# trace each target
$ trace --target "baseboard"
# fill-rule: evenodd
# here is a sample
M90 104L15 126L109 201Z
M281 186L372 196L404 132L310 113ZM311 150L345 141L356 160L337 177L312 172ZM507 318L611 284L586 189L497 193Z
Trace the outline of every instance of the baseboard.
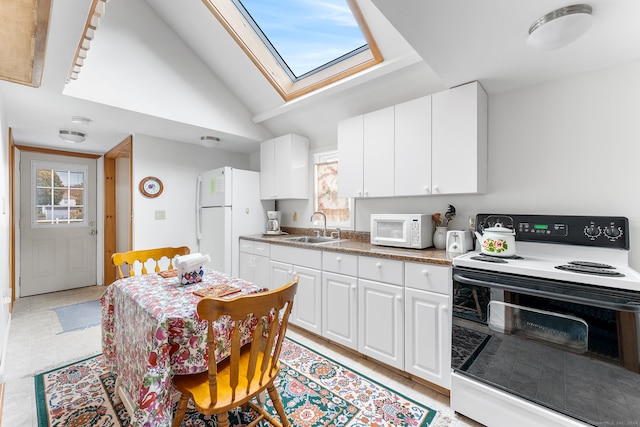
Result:
M0 356L0 384L3 385L5 381L4 380L4 374L6 363L7 349L9 340L11 321L12 316L10 311L9 313L6 331L5 338L2 349L2 353Z

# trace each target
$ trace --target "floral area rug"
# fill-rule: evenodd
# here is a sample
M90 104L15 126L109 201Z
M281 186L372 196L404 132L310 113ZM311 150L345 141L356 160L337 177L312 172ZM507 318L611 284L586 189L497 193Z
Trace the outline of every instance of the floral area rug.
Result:
M296 427L327 426L429 426L436 416L436 411L409 399L362 375L291 340L286 339L281 354L281 370L276 381L289 421ZM120 426L126 427L130 426L128 413L114 392L115 376L104 367L101 354L97 356L35 376L38 427L61 426L99 426L103 427ZM181 426L218 426L215 417L203 416L190 408ZM238 408L228 414L232 426L244 426L257 416L252 412L242 412ZM277 415L268 397L265 404L270 413ZM264 422L260 426L270 425Z

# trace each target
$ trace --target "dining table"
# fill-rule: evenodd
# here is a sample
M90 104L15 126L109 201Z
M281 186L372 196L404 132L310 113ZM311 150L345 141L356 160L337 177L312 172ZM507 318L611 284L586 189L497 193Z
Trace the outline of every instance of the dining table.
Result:
M222 298L228 298L268 290L243 280L206 268L201 282L181 286L177 277L167 277L162 272L131 276L117 280L108 286L101 298L103 359L106 366L116 377L116 394L120 397L130 416L132 426L170 426L172 421L172 376L202 372L208 370L207 339L207 324L197 316L197 306L203 292L223 288L235 292ZM231 326L229 318L224 316L214 323L216 334L215 358L218 362L229 356ZM258 320L250 317L241 324L241 344L249 343Z

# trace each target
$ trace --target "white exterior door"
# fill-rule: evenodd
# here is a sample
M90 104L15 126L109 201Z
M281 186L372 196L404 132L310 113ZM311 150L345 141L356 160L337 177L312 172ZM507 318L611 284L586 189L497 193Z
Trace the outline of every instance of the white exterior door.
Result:
M96 159L50 155L41 153L23 152L21 156L20 177L20 297L95 285L97 281L96 272L97 264L96 193Z

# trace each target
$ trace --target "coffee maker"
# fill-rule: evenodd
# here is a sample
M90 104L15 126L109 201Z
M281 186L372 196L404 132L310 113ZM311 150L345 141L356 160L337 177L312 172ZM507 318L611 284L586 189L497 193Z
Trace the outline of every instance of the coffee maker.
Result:
M281 211L267 211L267 225L266 234L272 234L277 235L281 234L280 224L281 222Z

